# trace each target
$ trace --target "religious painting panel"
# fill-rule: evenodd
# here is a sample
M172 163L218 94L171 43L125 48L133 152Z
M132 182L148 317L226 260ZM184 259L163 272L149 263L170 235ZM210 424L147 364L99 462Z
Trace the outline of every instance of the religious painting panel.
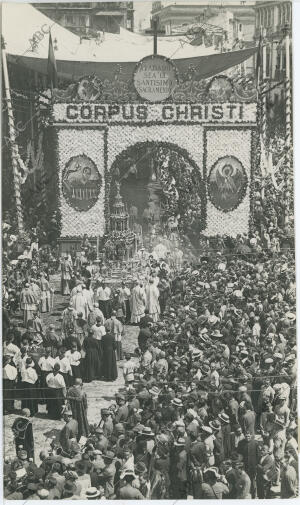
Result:
M248 127L217 126L219 127L206 127L205 132L205 149L204 164L207 175L207 227L204 233L208 236L221 235L234 236L248 232L250 215L250 194L252 174L251 173L252 153L251 149L252 143L252 130Z
M60 127L57 133L58 149L60 206L62 230L61 237L79 237L86 233L92 238L104 234L105 228L104 204L105 198L105 171L106 133L104 128L88 128Z

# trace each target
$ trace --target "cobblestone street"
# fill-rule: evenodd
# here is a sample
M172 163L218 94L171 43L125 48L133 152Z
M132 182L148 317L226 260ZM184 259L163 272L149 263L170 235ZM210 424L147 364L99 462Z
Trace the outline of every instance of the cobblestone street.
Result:
M95 381L83 385L88 398L88 419L90 423L94 423L100 420L99 417L101 408L110 404L114 399L114 395L124 383L122 369L122 362L118 362L118 379L114 382ZM57 421L48 419L45 405L39 405L39 412L33 419L33 427L35 446L35 461L39 461L39 455L40 451L48 447L52 438L58 434L64 423L61 421ZM69 297L60 295L59 290L59 280L58 276L52 276L51 283L55 285L54 306L52 312L43 316L43 323L47 326L52 323L59 331L61 322L61 313L68 303ZM21 408L21 401L15 401L15 414L5 415L4 420L3 434L4 440L4 457L15 456L15 449L13 435L11 429L14 419L18 416ZM137 338L138 328L134 326L126 326L125 331L125 336L123 340L123 349L131 353L137 345ZM17 317L17 321L20 322L20 317Z

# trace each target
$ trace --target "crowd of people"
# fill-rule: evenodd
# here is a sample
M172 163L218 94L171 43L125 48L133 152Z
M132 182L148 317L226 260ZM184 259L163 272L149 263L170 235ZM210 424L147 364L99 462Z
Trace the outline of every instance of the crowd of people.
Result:
M292 498L298 496L296 317L295 265L291 216L292 179L284 181L269 174L265 181L263 199L258 181L254 201L253 226L249 236L202 238L198 256L187 259L186 249L181 261L173 264L168 255L161 260L142 253L142 272L129 283L121 280L114 284L106 281L107 270L95 262L95 251L84 236L81 255L67 255L60 259L53 248L38 249L36 231L32 231L30 244L19 257L15 252L18 241L8 223L4 223L4 240L7 253L4 258L3 309L3 374L4 412L17 414L12 423L16 457L4 455L4 494L6 499L203 499ZM123 375L124 383L109 406L101 409L93 420L88 415L89 404L84 385L97 380L115 381L119 373ZM48 419L65 420L59 436L39 451L35 445L35 417L40 405L46 406ZM56 293L50 276L61 270L61 289L66 305L62 312L59 327L44 324L43 317L54 309ZM137 347L129 354L126 342L130 324L138 327ZM274 159L280 156L280 139L272 144ZM21 400L22 411L16 411L16 400Z
M235 250L243 242L248 252L227 253L222 240L192 265L185 262L180 270L172 270L165 261L156 261L149 257L144 277L135 281L131 289L124 283L113 289L85 265L75 266L67 257L61 261L62 291L70 302L62 314L61 332L52 325L44 330L42 321L43 310L49 310L50 284L45 275L32 279L22 288L20 302L26 331L22 334L8 317L4 343L4 408L11 412L14 408L14 396L22 399L22 412L13 425L17 457L5 460L5 498L71 499L76 498L164 499L171 498L271 498L276 490L283 499L297 495L296 346L294 260L294 251L265 249L258 234L249 238L237 237ZM87 417L88 403L83 383L98 379L115 380L117 372L117 359L121 361L125 384L109 407L102 410L92 424ZM49 418L66 420L58 439L40 453L38 462L34 454L34 419L39 403L46 403ZM138 346L131 355L121 349L128 329L125 323L139 325Z

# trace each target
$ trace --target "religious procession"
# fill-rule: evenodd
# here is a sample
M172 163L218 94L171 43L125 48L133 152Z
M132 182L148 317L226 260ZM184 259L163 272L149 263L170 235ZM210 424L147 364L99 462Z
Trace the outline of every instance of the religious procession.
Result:
M3 65L7 108L2 112L10 141L4 148L2 235L3 489L4 500L286 499L299 497L298 444L296 303L292 134L290 1L272 1L225 7L209 1L210 9L186 3L147 8L146 2L123 2L122 19L111 1L108 10L86 8L91 23L84 34L68 24L62 6L60 23L52 21L50 9L40 4L4 4ZM36 44L30 54L24 55L10 34L17 12L41 25L48 44ZM272 19L282 30L277 44L264 28ZM16 137L16 126L34 114L34 118ZM22 39L25 27L15 24Z

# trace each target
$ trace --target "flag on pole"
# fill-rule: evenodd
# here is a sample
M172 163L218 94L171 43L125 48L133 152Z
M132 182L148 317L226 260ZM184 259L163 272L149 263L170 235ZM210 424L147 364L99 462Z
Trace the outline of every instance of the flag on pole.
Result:
M278 161L276 166L274 166L273 161L273 156L270 151L266 149L265 143L262 135L260 135L261 155L261 168L262 178L264 179L270 176L275 190L279 189L275 176L276 173L281 166L284 158L282 155Z
M56 62L53 45L52 41L51 32L49 34L49 40L48 61L47 71L48 77L48 82L50 86L51 89L56 88L57 88L57 80L58 82L57 69Z
M269 159L265 144L262 133L260 136L260 138L261 156L260 160L261 170L262 177L265 178L267 177L269 169Z

